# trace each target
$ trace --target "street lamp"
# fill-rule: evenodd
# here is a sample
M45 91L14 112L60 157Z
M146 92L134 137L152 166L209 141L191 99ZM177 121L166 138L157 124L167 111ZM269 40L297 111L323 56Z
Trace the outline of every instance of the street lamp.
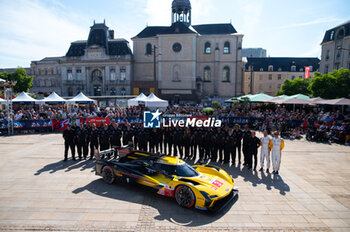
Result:
M254 68L253 64L249 66L250 72L250 94L254 94L253 91L253 72Z
M156 45L154 45L151 51L153 54L153 64L154 72L153 70L154 74L153 72L154 78L154 82L157 83L157 79L156 64L156 57L162 54L160 53L157 54L156 52L158 48ZM158 83L156 86L156 89L158 89Z

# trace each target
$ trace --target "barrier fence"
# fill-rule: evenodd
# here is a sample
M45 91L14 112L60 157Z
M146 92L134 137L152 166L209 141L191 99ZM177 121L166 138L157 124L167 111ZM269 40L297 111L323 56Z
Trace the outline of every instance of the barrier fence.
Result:
M80 118L76 119L52 120L32 120L14 121L14 131L27 131L31 130L40 131L62 131L66 129L68 124L75 124L79 126L82 123L86 124L88 122L96 124L97 127L101 126L102 121L103 122L108 125L110 125L112 118ZM248 124L255 125L263 122L266 119L256 118L232 117L221 117L217 119L221 120L223 124ZM143 123L143 120L139 118L130 118L126 119L122 118L113 118L118 123L125 123L126 121L132 124ZM303 121L299 120L286 120L282 120L287 123L293 127L297 126L301 126ZM0 121L0 131L7 131L8 127L8 121ZM186 120L186 118L176 118L181 119ZM165 120L169 120L166 117Z

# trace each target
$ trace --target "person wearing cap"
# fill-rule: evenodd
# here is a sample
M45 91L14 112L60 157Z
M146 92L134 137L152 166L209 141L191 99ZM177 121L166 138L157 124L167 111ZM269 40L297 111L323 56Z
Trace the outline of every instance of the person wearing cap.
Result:
M75 133L72 129L70 124L68 124L67 126L67 130L66 128L63 133L63 137L65 141L64 162L65 161L67 161L68 157L68 150L71 149L72 159L72 160L76 160L75 157L75 150L74 143Z
M259 171L263 171L264 169L264 163L266 159L267 170L266 168L266 173L269 173L270 161L270 152L273 145L272 146L272 142L268 134L267 130L264 130L263 133L264 136L260 138L261 143L260 158L260 165L261 167Z
M272 153L271 158L272 156L273 173L275 174L279 174L280 165L281 161L281 157L282 151L284 147L284 140L280 138L279 139L279 134L276 130L276 132L274 132L274 138L272 138Z

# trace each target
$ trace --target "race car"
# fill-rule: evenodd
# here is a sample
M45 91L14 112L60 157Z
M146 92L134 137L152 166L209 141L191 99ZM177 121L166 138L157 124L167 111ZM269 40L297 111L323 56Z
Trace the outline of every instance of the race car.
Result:
M191 166L182 160L175 157L134 150L129 147L124 147L117 149L111 149L95 153L96 161L96 175L102 176L104 181L108 184L112 184L116 181L128 183L135 183L149 187L154 190L159 194L167 197L174 198L179 205L185 208L194 208L202 210L207 210L216 212L222 209L232 200L238 195L238 189L235 185L233 180L226 171L213 165L203 164L199 164ZM109 158L117 151L118 155L116 159Z

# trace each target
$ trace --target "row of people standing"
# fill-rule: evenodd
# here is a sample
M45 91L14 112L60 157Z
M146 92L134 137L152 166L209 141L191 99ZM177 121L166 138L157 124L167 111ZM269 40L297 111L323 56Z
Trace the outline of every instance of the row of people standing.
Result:
M75 126L68 126L63 135L65 142L65 156L64 160L67 160L68 150L70 148L72 152L72 159L75 160L75 146L77 149L79 159L87 159L89 152L92 160L95 150L106 150L113 147L119 147L123 145L132 145L136 149L151 152L160 152L169 155L178 156L182 159L203 160L213 162L231 163L232 165L241 164L241 150L243 151L244 163L250 169L256 169L258 161L257 160L258 148L262 145L260 162L263 168L263 160L266 159L269 171L271 145L272 141L267 135L260 139L256 137L255 132L250 131L248 125L245 125L243 132L240 127L237 123L232 129L227 125L222 128L191 128L169 127L158 129L144 129L142 124L134 124L132 127L130 124L120 125L113 120L110 126L103 124L98 129L95 124L84 126L82 123L79 127ZM268 144L268 152L266 149L266 140ZM279 170L274 167L274 172ZM278 142L282 143L282 140Z

